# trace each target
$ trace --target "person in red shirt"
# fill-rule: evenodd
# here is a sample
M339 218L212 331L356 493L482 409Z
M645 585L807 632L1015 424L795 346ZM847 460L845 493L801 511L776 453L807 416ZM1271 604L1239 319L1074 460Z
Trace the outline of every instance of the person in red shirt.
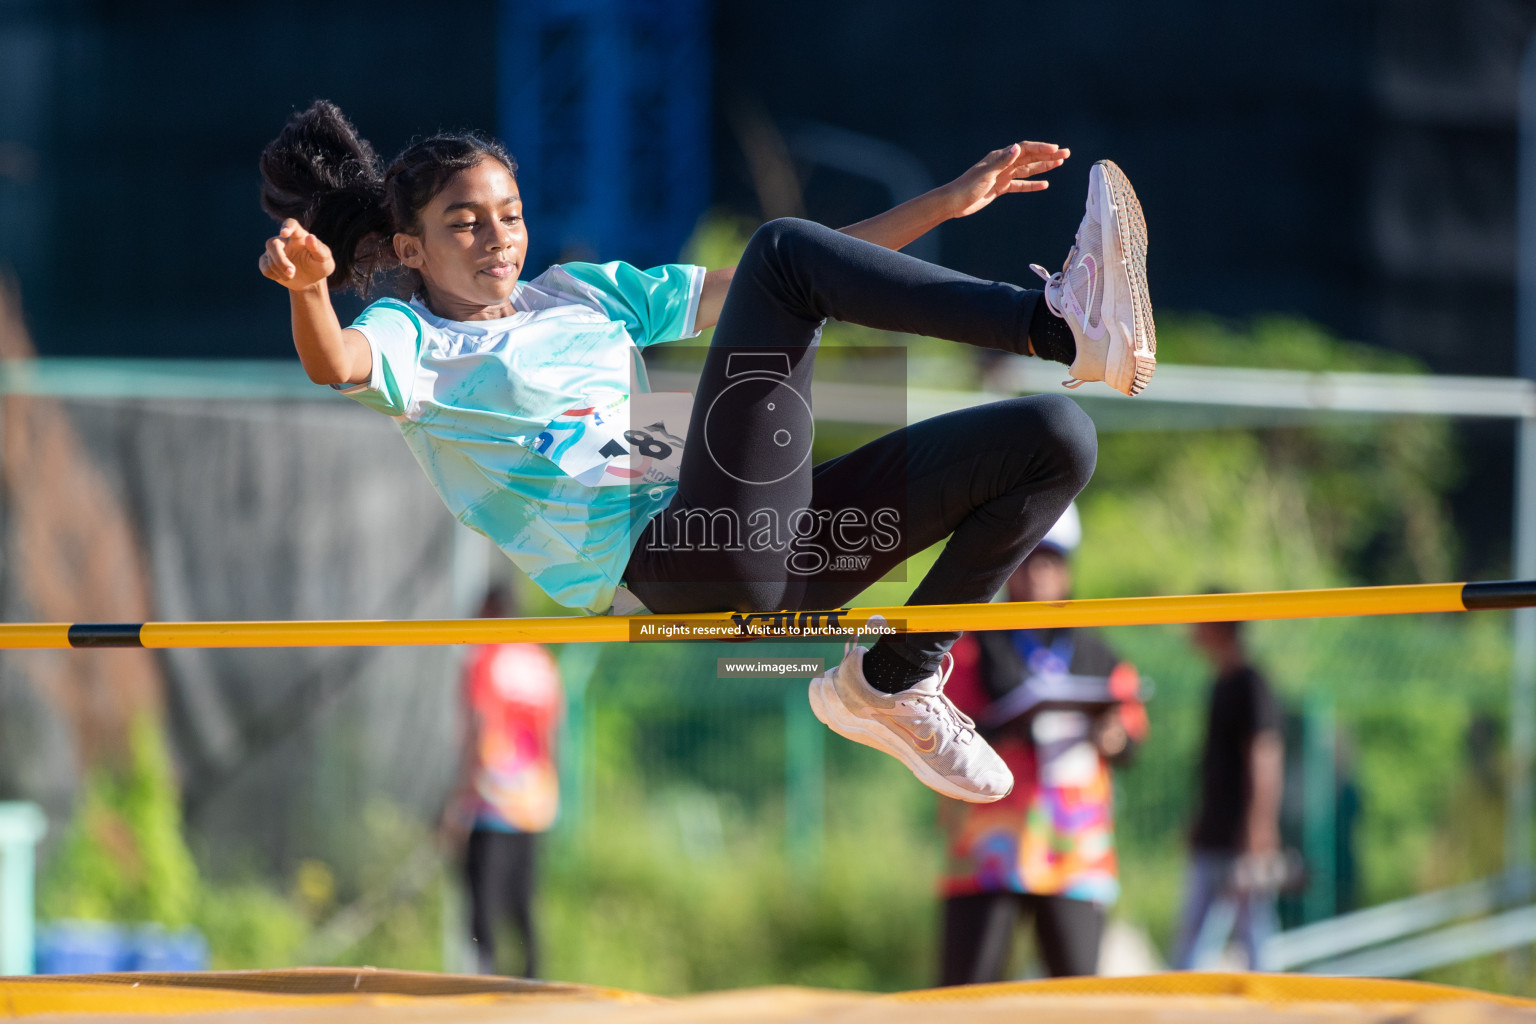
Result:
M559 797L555 754L556 734L564 709L563 689L555 661L543 646L530 643L477 645L464 663L463 693L467 732L459 779L444 811L444 834L462 854L471 907L471 932L481 973L496 973L496 925L509 919L521 936L524 954L523 977L538 976L538 944L532 915L537 837L555 822ZM498 587L487 592L480 616L501 619L514 613L509 589Z

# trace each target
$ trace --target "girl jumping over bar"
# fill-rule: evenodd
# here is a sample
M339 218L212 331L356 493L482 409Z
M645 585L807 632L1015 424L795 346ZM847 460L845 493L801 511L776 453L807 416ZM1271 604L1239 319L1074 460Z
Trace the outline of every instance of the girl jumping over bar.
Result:
M1068 386L1096 380L1134 396L1155 369L1155 332L1145 278L1146 226L1127 177L1109 160L1092 165L1085 214L1064 265L1037 291L962 275L896 251L947 220L976 213L1001 195L1046 188L1035 176L1062 165L1069 150L1029 141L994 151L950 183L841 231L793 218L763 224L735 268L564 263L523 281L528 238L513 160L498 142L476 135L439 135L412 144L386 167L335 106L323 101L294 116L261 156L263 207L282 224L260 258L261 273L290 290L294 342L307 375L394 419L435 488L459 521L487 536L558 603L598 614L836 609L914 552L948 539L910 603L987 603L1090 479L1097 453L1092 420L1062 394L1009 399L920 421L816 466L810 463L812 370L826 318L1057 361L1070 366ZM1010 771L943 694L947 653L958 632L883 635L870 649L855 645L809 688L814 713L836 733L894 755L936 792L966 801L991 802L1011 790ZM690 336L716 327L694 397L650 393L639 350ZM328 298L332 287L368 293L387 274L402 278L404 299L380 298L344 329Z

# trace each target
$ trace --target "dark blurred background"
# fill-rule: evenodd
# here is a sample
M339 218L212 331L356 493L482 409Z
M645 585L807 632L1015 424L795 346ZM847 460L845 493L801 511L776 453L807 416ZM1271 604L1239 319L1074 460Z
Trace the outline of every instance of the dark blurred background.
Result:
M11 0L0 3L0 261L15 269L39 349L53 355L290 357L283 300L252 269L269 224L256 205L256 156L291 111L318 96L334 99L386 156L419 132L476 127L502 135L525 167L537 257L584 253L641 262L673 258L697 217L713 206L763 213L741 137L763 123L778 131L801 175L806 213L832 223L870 215L891 200L885 184L820 161L805 129L829 127L881 142L938 184L991 148L1022 136L1070 145L1076 164L1056 173L1053 191L940 230L939 258L970 273L1024 281L1029 261L1055 264L1072 237L1087 162L1110 155L1129 171L1149 214L1159 306L1242 316L1268 310L1305 314L1345 336L1417 354L1439 373L1512 374L1517 66L1536 13L1526 0L1350 0L1237 6L1190 0L1162 4L778 0L772 4L596 0L536 3L449 0L427 8L393 1L209 5Z

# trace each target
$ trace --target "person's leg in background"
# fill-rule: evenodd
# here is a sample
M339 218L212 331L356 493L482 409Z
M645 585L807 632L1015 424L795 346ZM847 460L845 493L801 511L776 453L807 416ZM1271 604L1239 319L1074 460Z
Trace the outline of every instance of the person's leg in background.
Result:
M1279 929L1274 892L1246 892L1237 898L1236 935L1245 953L1250 971L1265 971L1270 969L1265 954L1265 946Z
M1009 961L1020 907L1018 894L1010 892L972 894L947 898L944 902L943 915L940 985L945 986L981 983L1002 980Z
M523 978L539 978L539 946L533 911L539 837L537 833L509 833L504 838L506 849L505 868L509 915L521 938L524 954Z
M495 923L507 901L504 871L500 870L495 841L499 833L483 828L474 828L467 839L465 869L470 906L470 932L474 944L478 971L482 974L496 974Z
M1194 970L1201 932L1212 909L1224 895L1229 879L1233 859L1231 855L1209 851L1195 850L1192 854L1186 877L1184 901L1172 964L1176 970Z
M1103 907L1094 902L1058 896L1033 895L1026 897L1028 906L1033 910L1037 945L1041 959L1049 975L1055 977L1095 975L1098 970L1099 952L1105 924L1105 912Z

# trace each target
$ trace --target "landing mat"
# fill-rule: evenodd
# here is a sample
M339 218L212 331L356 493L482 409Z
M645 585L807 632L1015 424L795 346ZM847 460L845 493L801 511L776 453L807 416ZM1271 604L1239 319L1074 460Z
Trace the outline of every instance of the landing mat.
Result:
M1418 982L1260 974L1171 973L1144 977L1059 979L925 990L886 995L795 988L760 988L668 999L594 986L368 969L317 968L273 971L0 978L0 1005L7 1016L55 1015L53 1021L154 1020L232 1024L261 1021L295 1024L374 1021L425 1024L468 1022L663 1024L721 1021L745 1024L828 1021L840 1024L990 1024L1016 1020L1038 1024L1150 1024L1174 1020L1210 1024L1301 1024L1305 1022L1415 1022L1419 1024L1493 1024L1536 1020L1536 1001Z

